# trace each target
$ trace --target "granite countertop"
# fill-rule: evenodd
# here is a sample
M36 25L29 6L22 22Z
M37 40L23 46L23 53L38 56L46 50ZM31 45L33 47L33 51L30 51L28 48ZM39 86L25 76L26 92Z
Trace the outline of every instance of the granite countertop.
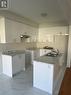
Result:
M34 61L42 62L48 64L54 64L58 62L60 62L60 58L62 57L62 54L60 54L55 57L48 56L44 55L45 56L41 56L38 58L34 59Z
M13 51L15 50L11 51L5 51L1 54L5 55L14 56L18 54L24 54L25 52L25 50L21 51L23 50L19 50Z
M25 50L37 50L42 49L44 48L28 48Z

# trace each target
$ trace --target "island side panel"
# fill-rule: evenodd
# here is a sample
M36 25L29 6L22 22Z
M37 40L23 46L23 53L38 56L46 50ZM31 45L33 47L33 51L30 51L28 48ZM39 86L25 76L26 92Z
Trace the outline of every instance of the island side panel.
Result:
M25 70L25 54L18 54L14 56L13 55L12 64L12 71L13 75Z
M58 95L61 85L65 72L66 68L66 64L64 60L65 60L63 55L62 55L57 63L57 64L54 65L54 80L53 84L54 82L53 86L54 90L53 88L54 91L53 92L54 94L52 95Z
M8 75L6 76L12 77L12 57L7 55L2 55L2 59L3 69L3 74Z
M42 90L47 92L51 94L53 93L53 71L54 65L52 64L45 63L41 62L35 61L33 63L33 87L35 87Z

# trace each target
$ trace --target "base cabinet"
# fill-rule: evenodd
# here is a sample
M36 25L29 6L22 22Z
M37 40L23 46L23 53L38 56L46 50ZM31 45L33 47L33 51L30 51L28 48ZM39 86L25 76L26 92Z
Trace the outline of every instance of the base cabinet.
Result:
M14 77L12 76L18 73L23 70L25 70L25 54L19 54L14 56L6 55L2 55L2 59L3 69L3 74L4 74L10 77Z
M62 80L64 76L64 74L66 67L64 63L63 66L60 67L59 64L57 64L59 69L58 69L54 71L55 67L55 64L43 63L44 62L34 61L33 64L33 87L35 87L39 89L48 93L48 95L58 95ZM57 75L56 73L57 71Z
M33 66L33 87L35 87L42 90L47 92L51 94L52 95L53 89L53 65L40 62L38 62L34 61Z

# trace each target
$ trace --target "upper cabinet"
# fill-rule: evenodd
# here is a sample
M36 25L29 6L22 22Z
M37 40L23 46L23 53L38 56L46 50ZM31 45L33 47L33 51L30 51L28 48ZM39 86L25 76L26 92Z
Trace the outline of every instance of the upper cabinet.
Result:
M28 25L14 21L13 20L5 19L5 28L6 38L6 42L21 42L21 38L20 40L21 35L27 35L31 38L28 40L25 41L31 41L37 39L37 35L38 29ZM33 37L34 37L34 38L33 39Z
M21 42L20 36L23 35L29 35L30 37L30 39L26 41L31 41L32 42L37 40L37 38L38 28L28 25L27 25L23 23L12 20L6 18L2 18L1 20L0 18L0 31L1 43L10 43Z
M49 27L39 28L39 41L46 42L52 42L52 44L55 40L56 35L57 36L61 37L59 36L65 36L63 35L68 34L68 30L66 26L58 26L56 27Z

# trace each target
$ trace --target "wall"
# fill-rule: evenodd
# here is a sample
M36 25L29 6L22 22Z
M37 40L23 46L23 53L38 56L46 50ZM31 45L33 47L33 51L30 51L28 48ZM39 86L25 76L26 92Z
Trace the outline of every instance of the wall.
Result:
M34 42L35 43L31 42L33 43L1 43L0 46L0 52L2 52L12 50L24 50L28 48L35 48L36 47L36 43Z
M28 41L33 42L37 41L38 29L37 27L32 26L21 23L16 21L5 18L1 17L3 18L0 18L0 40L1 44L0 45L0 51L3 52L1 51L12 50L23 50L25 47L24 48L24 43L20 43L20 35L25 34L29 35L30 36L30 40ZM1 52L0 54L0 74L2 71L2 67L1 56ZM29 44L26 44L26 48L27 47L29 46L30 48L32 46L33 47L36 45L33 43Z
M38 28L33 27L22 23L11 20L6 18L5 21L5 26L6 38L6 42L10 43L11 42L20 42L20 36L24 34L26 34L30 36L30 39L27 41L33 42L37 40L37 38Z
M4 24L5 20L3 17L0 17L0 43L3 42L1 43L5 43L5 22ZM1 52L0 54L0 74L2 71L2 63L1 60L2 62L1 57ZM0 47L1 49L1 44Z
M19 44L16 42L20 42L20 35L25 34L29 34L27 35L31 36L29 41L31 42L35 42L35 40L36 42L38 37L38 41L39 42L43 42L42 43L38 43L37 45L37 47L42 47L46 45L49 46L54 46L52 47L57 48L61 51L60 52L66 53L65 54L66 57L67 49L67 42L68 36L61 36L57 35L59 36L55 35L61 33L65 34L63 33L68 33L68 28L66 26L52 27L39 27L39 31L38 33L38 28L27 25L16 21L11 20L6 18L7 19L2 18L1 20L0 18L0 30L1 42L6 43L6 42L9 43L13 43L11 44L6 44L2 46L4 47L0 46L1 48L1 50L7 50L12 49L10 50L15 49L23 49L24 45L23 43L19 43ZM30 44L29 48L31 46L33 46L34 48L34 44L32 43L32 45ZM1 64L0 66L1 68Z
M59 34L64 34L68 33L68 27L66 26L58 26L54 27L39 27L39 32L38 41L44 43L46 43L42 46L42 44L39 46L37 47L41 47L45 46L46 45L47 46L51 46L57 49L60 49L58 50L62 53L64 53L64 57L66 60L67 56L67 50L68 40L68 36L62 35L62 36Z
M68 46L68 51L67 62L67 66L70 67L71 65L71 26L69 26L69 33Z
M64 51L66 48L67 44L67 40L68 36L61 35L63 36L57 34L63 33L62 34L68 33L68 27L64 26L58 26L60 27L56 26L58 27L42 27L44 28L40 27L39 29L39 33L38 40L39 42L43 42L48 43L45 45L50 46L52 46L61 50L62 51Z
M0 20L0 42L5 43L6 39L5 38L5 18L1 17Z

